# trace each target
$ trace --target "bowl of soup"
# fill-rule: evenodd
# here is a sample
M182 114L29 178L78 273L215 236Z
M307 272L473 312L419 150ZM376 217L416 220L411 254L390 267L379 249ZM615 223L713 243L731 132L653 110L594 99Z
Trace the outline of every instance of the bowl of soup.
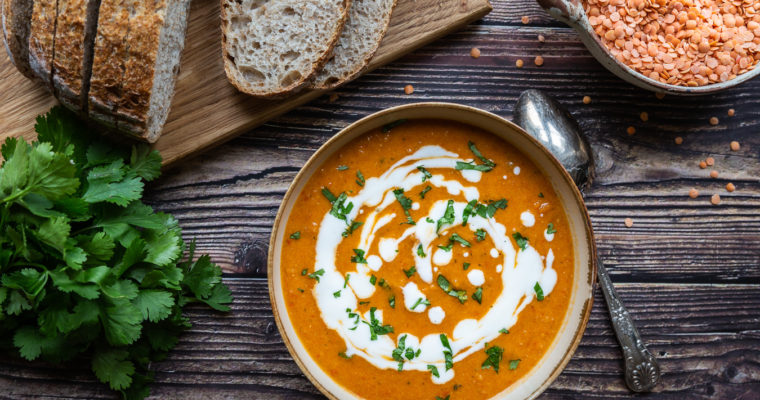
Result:
M387 109L354 122L324 144L305 164L285 195L274 224L268 260L269 290L277 326L292 357L310 381L330 399L522 399L537 397L557 377L572 356L582 336L592 307L595 270L593 231L582 197L561 164L538 142L514 124L494 114L463 105L443 103L418 103Z

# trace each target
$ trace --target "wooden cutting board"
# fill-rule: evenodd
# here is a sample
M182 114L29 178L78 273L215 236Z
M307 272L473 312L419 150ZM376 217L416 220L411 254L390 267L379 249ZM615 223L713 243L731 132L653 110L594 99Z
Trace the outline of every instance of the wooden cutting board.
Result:
M219 0L195 0L192 4L185 49L182 57L181 68L171 111L162 136L154 146L160 151L166 165L219 144L323 94L318 91L306 91L283 100L259 100L238 92L226 79L221 54ZM492 10L488 0L398 0L387 34L370 64L370 70L386 64L415 49L481 18ZM17 72L4 51L0 54L0 139L10 136L23 136L29 140L34 138L33 126L37 115L47 112L57 101L46 91Z

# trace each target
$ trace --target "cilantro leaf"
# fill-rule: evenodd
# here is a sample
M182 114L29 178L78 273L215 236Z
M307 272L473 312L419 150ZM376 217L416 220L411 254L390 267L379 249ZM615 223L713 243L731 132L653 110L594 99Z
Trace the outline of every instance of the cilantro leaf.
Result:
M98 351L93 355L92 364L92 368L98 378L101 382L106 383L114 390L123 390L130 386L132 382L132 376L135 371L134 364L128 360L129 352L123 349L113 349L104 351Z
M152 322L157 322L164 319L170 315L175 302L172 293L162 290L144 290L139 292L133 302L140 312L141 312L143 320L148 320Z
M453 204L454 206L454 200L448 200L446 208L444 214L441 218L437 220L436 225L436 233L438 233L443 226L447 224L453 224L455 219L454 210Z
M493 368L495 372L499 373L499 365L502 359L504 350L500 346L495 346L488 347L488 344L486 343L485 353L488 355L487 359L482 363L481 368L486 369Z
M528 239L520 234L519 232L515 232L512 236L513 238L516 242L518 246L521 250L525 250L528 244Z

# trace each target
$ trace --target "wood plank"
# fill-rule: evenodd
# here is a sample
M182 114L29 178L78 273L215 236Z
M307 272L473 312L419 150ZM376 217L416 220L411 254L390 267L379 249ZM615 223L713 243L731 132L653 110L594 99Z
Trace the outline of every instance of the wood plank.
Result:
M760 320L756 311L760 306L760 285L714 285L624 284L617 286L650 349L660 358L663 374L662 382L648 398L750 398L760 390ZM167 359L154 365L157 381L153 386L153 398L221 399L226 398L322 398L300 372L283 345L271 314L266 281L258 279L226 279L235 296L232 312L226 316L198 306L191 306L187 312L194 325ZM625 387L622 377L622 357L614 337L601 293L597 291L589 325L578 350L568 366L543 397L547 399L575 397L588 398L627 398L631 395ZM67 398L114 398L89 372L87 363L74 363L61 367L4 358L0 363L0 386L10 398L47 399L64 393Z
M228 140L249 129L319 96L322 92L306 91L282 100L264 100L256 99L239 92L226 79L221 53L220 2L216 0L199 0L192 3L181 67L171 111L162 136L154 147L160 151L167 165ZM492 9L488 0L401 0L394 11L387 34L369 65L369 70L379 67L413 50L481 18ZM55 101L38 85L21 76L10 63L5 53L0 56L0 116L0 141L6 137L23 135L28 139L33 137L34 120L37 115L46 112Z

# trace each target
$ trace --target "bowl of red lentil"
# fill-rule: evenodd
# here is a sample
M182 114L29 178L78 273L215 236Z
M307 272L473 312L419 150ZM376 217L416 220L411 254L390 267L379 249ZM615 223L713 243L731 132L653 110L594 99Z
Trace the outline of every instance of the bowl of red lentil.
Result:
M574 28L590 52L609 70L626 81L642 88L656 92L686 95L708 94L734 86L760 75L760 0L537 0L552 16Z

